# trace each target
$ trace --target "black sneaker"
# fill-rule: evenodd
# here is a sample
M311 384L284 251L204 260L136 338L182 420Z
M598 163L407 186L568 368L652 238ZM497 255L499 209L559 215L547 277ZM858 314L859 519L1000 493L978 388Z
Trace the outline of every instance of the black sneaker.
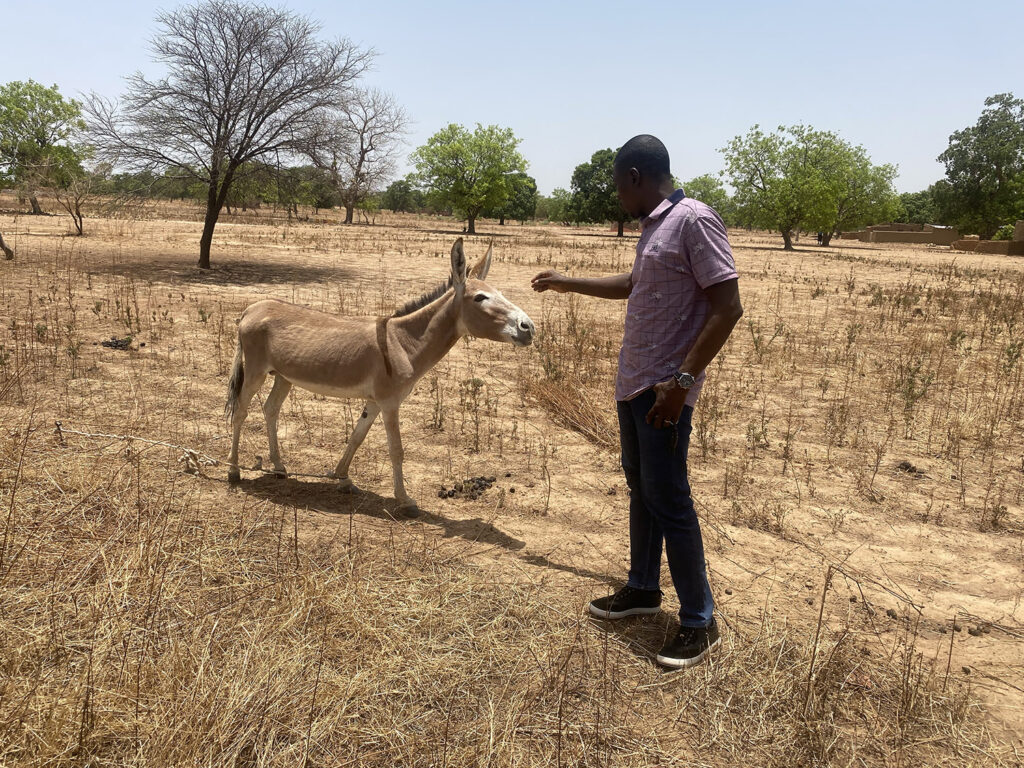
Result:
M614 620L634 615L644 615L657 614L660 610L662 595L661 590L640 590L625 585L615 594L594 600L589 605L589 612L595 617Z
M710 650L720 645L721 639L715 619L706 628L696 628L682 627L677 635L664 646L656 657L658 663L665 666L675 668L683 668L697 665L703 660Z

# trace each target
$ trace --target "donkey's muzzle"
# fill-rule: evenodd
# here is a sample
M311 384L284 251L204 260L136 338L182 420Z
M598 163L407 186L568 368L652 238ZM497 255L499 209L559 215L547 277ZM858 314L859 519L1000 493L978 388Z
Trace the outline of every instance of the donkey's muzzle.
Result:
M515 343L520 346L527 346L532 343L535 332L535 326L532 320L527 316L524 313L519 320L516 331Z

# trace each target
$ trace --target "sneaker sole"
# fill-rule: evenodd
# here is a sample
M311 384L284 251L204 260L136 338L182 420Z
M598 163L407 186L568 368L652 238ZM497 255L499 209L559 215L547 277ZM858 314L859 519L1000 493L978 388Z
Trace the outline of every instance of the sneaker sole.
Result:
M686 659L667 657L657 654L656 661L660 664L667 667L679 669L686 668L700 664L710 652L720 646L721 642L721 638L719 638L697 656Z
M661 612L660 606L656 607L646 607L627 609L623 611L609 611L596 608L592 603L588 606L590 614L598 618L614 620L636 615L653 615Z

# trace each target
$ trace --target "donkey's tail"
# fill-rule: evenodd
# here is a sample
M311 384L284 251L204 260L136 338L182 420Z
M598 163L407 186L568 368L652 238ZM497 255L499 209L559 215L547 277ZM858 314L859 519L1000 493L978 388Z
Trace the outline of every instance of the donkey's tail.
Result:
M225 406L225 413L229 421L233 419L238 403L238 399L244 380L244 370L243 355L241 339L239 338L229 381L227 399Z

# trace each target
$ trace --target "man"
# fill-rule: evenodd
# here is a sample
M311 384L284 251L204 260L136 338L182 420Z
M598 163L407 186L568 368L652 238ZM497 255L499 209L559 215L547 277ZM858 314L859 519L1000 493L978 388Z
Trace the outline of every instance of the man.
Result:
M678 668L697 664L720 642L706 570L702 538L687 479L686 461L692 416L707 366L721 349L742 314L737 275L724 224L715 211L674 188L667 150L660 140L647 134L631 138L617 153L614 164L614 181L620 201L627 214L641 219L642 228L632 272L601 278L570 278L548 269L532 278L535 291L574 292L607 299L628 299L624 335L619 361L616 389L623 467L630 492L630 569L626 585L614 594L590 602L590 614L608 619L659 613L662 595L659 582L663 544L680 606L680 628L656 657L659 664Z

